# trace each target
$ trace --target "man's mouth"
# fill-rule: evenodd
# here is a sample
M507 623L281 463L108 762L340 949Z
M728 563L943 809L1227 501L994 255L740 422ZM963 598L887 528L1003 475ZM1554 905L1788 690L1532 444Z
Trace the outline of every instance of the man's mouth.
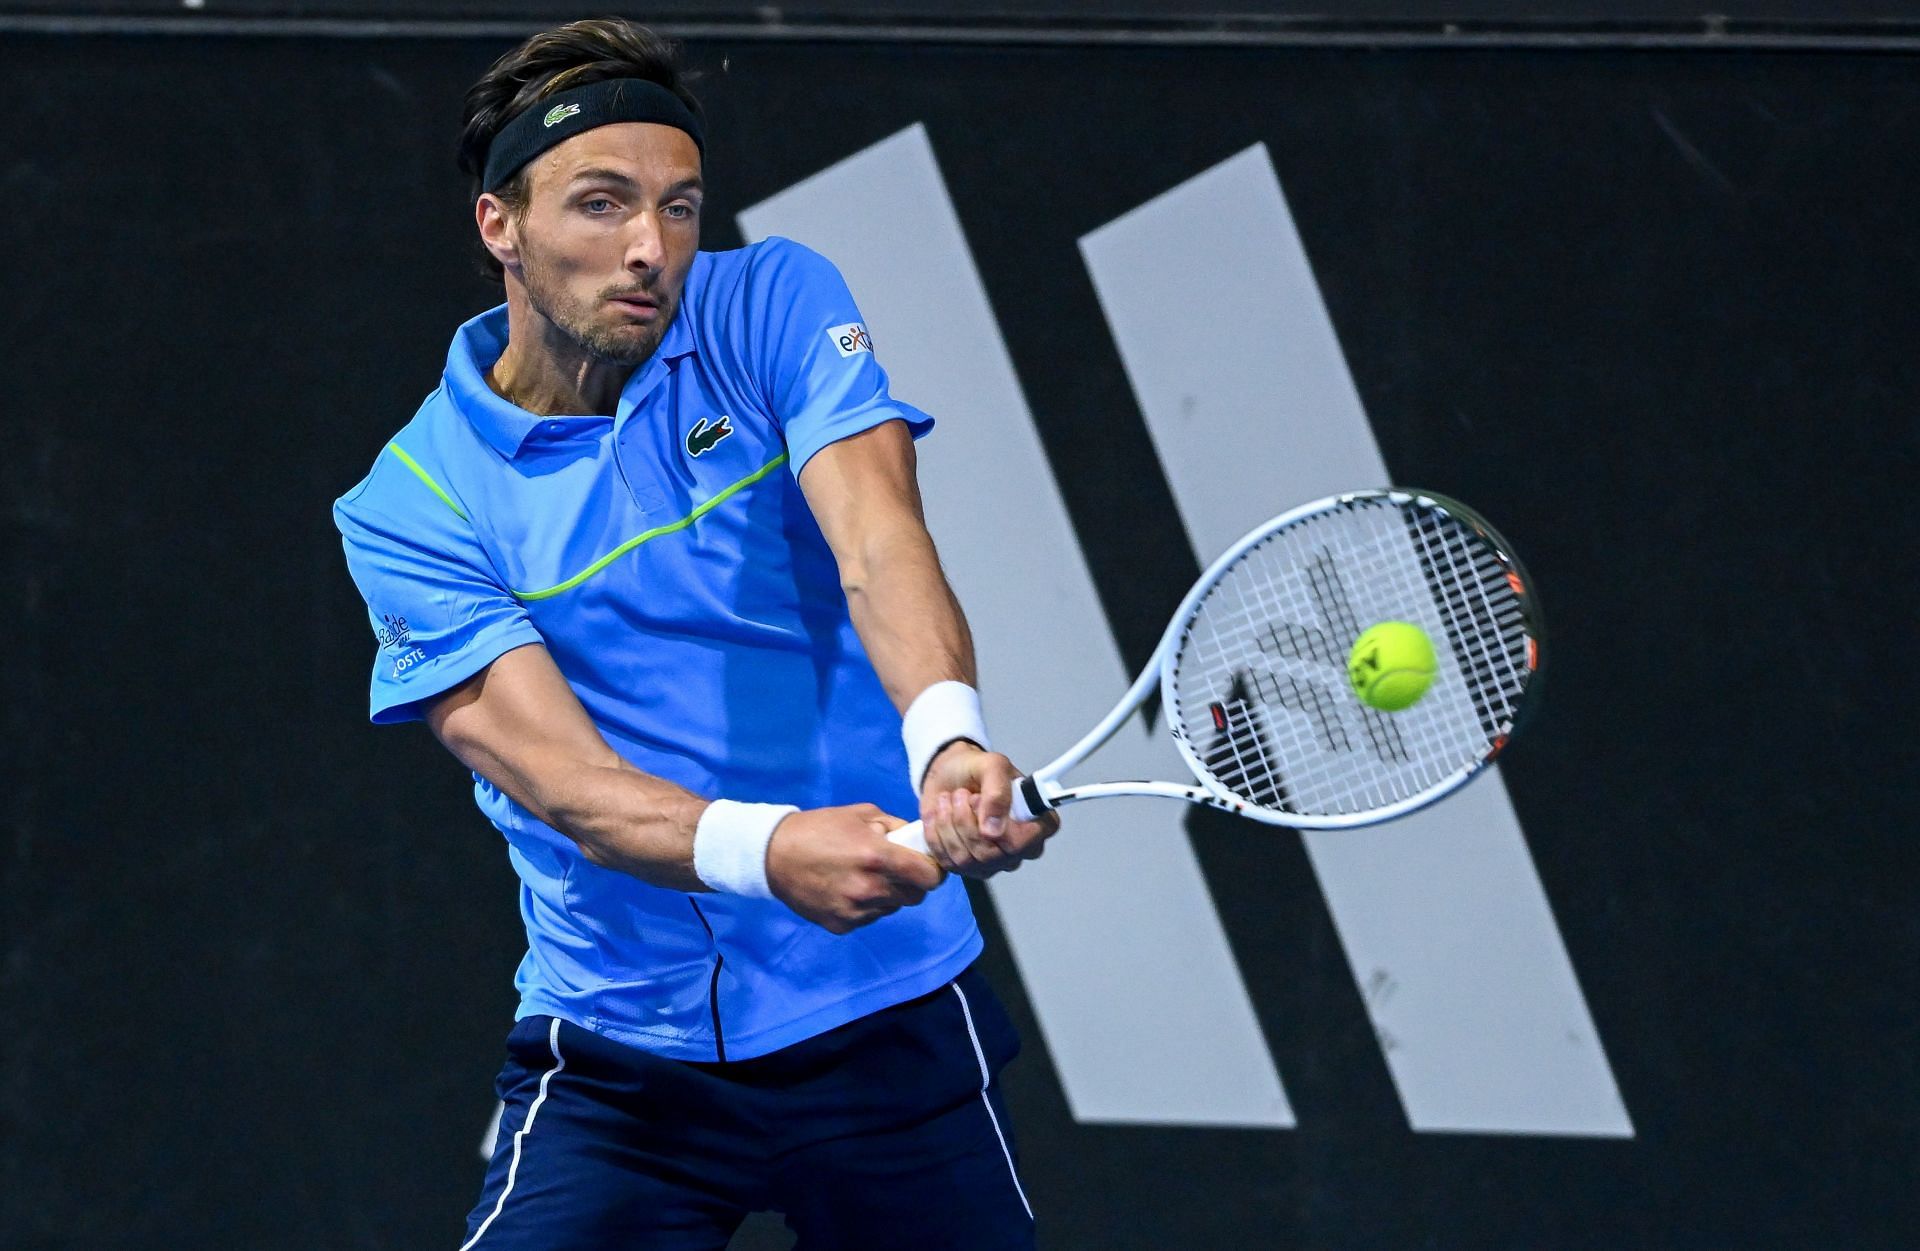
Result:
M658 301L652 297L638 294L612 296L610 302L627 311L641 317L650 317L658 312L660 306Z

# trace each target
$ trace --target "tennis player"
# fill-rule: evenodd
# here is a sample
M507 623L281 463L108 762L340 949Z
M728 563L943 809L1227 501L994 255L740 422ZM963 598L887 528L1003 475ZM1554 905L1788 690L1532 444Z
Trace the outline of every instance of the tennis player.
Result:
M747 1211L778 1210L809 1248L1029 1248L1034 1233L995 1076L1019 1045L1003 1011L973 965L983 944L956 873L985 878L1039 854L1049 829L1010 818L1012 763L992 752L975 693L971 640L921 517L913 443L933 422L892 396L860 314L831 263L786 239L721 253L699 252L705 145L700 112L665 44L645 28L605 19L539 33L498 61L468 93L460 158L476 182L475 223L507 298L456 331L441 382L334 511L379 643L370 692L374 723L422 719L474 776L477 803L507 840L529 944L499 1092L506 1105L495 1150L465 1248L723 1248ZM884 838L914 809L926 821L933 859Z

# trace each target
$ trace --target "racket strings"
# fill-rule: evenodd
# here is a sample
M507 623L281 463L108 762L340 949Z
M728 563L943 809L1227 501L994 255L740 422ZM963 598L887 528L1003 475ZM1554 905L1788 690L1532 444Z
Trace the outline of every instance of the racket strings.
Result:
M1289 802L1286 793L1278 784L1279 770L1261 733L1248 691L1236 686L1223 708L1223 716L1216 718L1217 735L1207 750L1206 766L1231 790L1269 808L1284 810Z
M1486 759L1509 724L1530 672L1526 615L1507 561L1478 529L1424 500L1357 497L1264 537L1221 573L1190 619L1168 675L1168 705L1198 763L1219 785L1256 805L1281 813L1348 814L1386 807L1433 789ZM1412 621L1434 639L1440 672L1429 694L1411 709L1391 715L1359 703L1344 674L1347 654L1361 630L1382 619Z
M1272 634L1261 635L1262 623L1285 622L1284 613L1320 618L1339 632L1339 644L1310 649L1321 663L1321 674L1309 680L1293 673L1279 679L1259 669L1257 660L1244 672L1253 672L1256 694L1264 694L1278 685L1282 697L1263 702L1306 714L1312 738L1329 751L1317 755L1336 762L1354 749L1347 721L1358 720L1372 751L1392 761L1407 761L1410 753L1400 733L1381 713L1352 701L1352 713L1341 710L1345 653L1360 628L1332 551L1324 545L1315 550L1304 566L1303 598L1276 575L1287 564L1267 551L1265 560L1251 553L1236 566L1237 577L1222 581L1219 589L1233 598L1238 611L1218 617L1212 661L1216 668L1244 664L1248 631L1261 651ZM1315 757L1299 749L1309 744L1289 741L1276 755L1290 763L1292 786L1312 799L1336 785L1351 789L1353 778L1339 776L1339 768L1300 768L1300 762ZM1392 798L1376 787L1351 798L1355 807L1374 807ZM1269 789L1286 789L1286 782L1277 775L1265 779ZM1318 811L1324 804L1309 801L1295 810ZM1337 685L1325 679L1337 676Z
M1468 532L1456 525L1441 525L1442 513L1408 513L1406 519L1420 557L1423 574L1439 589L1435 600L1485 734L1498 735L1503 718L1510 716L1509 702L1501 694L1524 680L1511 648L1501 646L1502 641L1524 641L1523 616L1518 599L1510 594L1498 603L1487 587L1506 582L1507 568L1487 544L1467 545ZM1493 629L1476 628L1476 622L1492 623Z

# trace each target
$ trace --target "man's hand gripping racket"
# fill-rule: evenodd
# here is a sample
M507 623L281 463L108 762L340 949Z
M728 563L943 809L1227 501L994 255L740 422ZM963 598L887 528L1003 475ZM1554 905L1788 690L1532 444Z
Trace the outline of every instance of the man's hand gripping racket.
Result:
M1527 577L1507 544L1484 520L1457 502L1430 493L1377 489L1329 497L1276 516L1243 537L1206 570L1179 607L1148 664L1115 708L1076 745L1015 785L1013 816L1022 821L1081 800L1130 795L1160 796L1225 809L1265 823L1300 828L1346 828L1382 822L1415 811L1457 789L1493 762L1533 699L1542 658L1540 616ZM1068 785L1061 779L1115 734L1157 689L1176 746L1194 776L1186 781L1121 781ZM1348 671L1367 659L1353 650L1362 633L1380 622L1411 623L1433 643L1432 685L1407 708L1389 712L1362 702ZM891 840L924 852L928 847L919 821L889 833Z

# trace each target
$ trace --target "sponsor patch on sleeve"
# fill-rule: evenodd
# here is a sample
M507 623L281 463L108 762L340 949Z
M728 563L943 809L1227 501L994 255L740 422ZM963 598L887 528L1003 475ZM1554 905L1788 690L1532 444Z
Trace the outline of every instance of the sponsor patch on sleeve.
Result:
M389 647L398 652L404 651L411 646L410 628L405 617L393 614L381 614L381 624L375 626L376 636L381 647Z
M851 357L862 352L872 353L872 342L866 327L860 323L849 323L831 328L825 333L843 357Z

